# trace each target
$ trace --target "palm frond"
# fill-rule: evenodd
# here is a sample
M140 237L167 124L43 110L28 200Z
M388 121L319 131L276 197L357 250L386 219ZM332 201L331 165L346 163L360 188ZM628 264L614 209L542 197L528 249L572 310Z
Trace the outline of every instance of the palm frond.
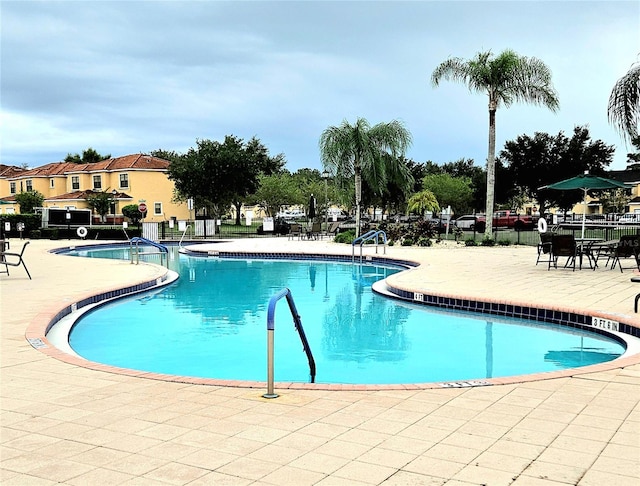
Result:
M638 135L638 124L640 120L640 64L636 63L624 76L617 81L613 88L609 98L608 109L608 116L609 122L619 131L626 143Z

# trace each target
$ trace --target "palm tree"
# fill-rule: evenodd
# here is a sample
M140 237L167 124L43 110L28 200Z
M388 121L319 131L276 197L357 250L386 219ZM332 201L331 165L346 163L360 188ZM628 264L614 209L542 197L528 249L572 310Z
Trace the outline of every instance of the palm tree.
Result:
M437 66L431 76L432 86L437 87L442 79L465 83L470 91L488 94L489 122L489 144L487 162L486 226L485 235L487 239L491 237L494 200L495 174L495 117L497 108L503 104L508 107L515 101L521 101L539 105L544 105L555 112L559 106L557 95L551 83L551 70L539 59L520 56L512 50L506 50L495 57L491 51L478 53L470 60L451 58Z
M408 204L407 206L408 212L416 211L423 217L427 211L435 212L440 210L440 206L434 194L429 190L424 190L415 194L408 200Z
M365 178L369 186L380 193L390 178L395 178L399 172L406 171L401 167L402 163L400 159L413 141L410 133L401 122L395 120L388 123L379 123L372 127L366 119L358 118L353 126L345 120L340 126L331 126L324 130L320 138L319 147L324 169L344 178L354 177L355 189L356 219L356 237L360 232L360 224L362 192L362 179Z
M640 64L636 63L624 76L617 81L610 95L608 107L608 116L609 120L619 131L625 141L631 140L638 135L638 123L640 119Z

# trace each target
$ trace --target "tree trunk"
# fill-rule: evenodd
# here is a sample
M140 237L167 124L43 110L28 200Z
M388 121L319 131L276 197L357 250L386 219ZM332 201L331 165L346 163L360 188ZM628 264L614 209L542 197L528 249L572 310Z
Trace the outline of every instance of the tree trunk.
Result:
M495 118L497 105L495 101L490 99L489 106L489 144L487 161L486 165L487 173L486 204L486 211L485 209L486 219L485 238L492 238L492 227L494 207L495 173Z
M355 235L357 239L360 235L360 226L361 200L362 184L361 169L358 161L356 160L354 171L355 175L355 192L356 214L356 222Z

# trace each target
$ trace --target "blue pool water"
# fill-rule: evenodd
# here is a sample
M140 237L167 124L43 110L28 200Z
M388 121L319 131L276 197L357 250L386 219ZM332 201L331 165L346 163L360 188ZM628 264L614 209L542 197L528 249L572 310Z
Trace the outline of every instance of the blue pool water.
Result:
M400 270L392 267L313 261L244 260L188 257L172 249L169 265L182 275L177 282L161 290L125 299L100 307L81 318L70 333L70 344L78 354L92 361L133 369L185 376L262 381L266 380L266 315L269 298L287 286L291 291L317 365L316 383L389 384L471 380L557 370L608 361L622 354L625 348L615 341L596 334L537 324L528 321L467 313L441 311L408 304L372 293L371 283ZM309 382L309 366L286 303L283 299L276 307L275 332L275 381ZM128 249L75 252L79 256L128 258Z

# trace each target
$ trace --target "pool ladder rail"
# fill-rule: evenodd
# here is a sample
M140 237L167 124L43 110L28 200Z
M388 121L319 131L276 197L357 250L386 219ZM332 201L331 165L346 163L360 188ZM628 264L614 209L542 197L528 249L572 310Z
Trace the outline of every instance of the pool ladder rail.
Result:
M310 382L315 383L316 367L315 362L299 315L291 292L288 288L284 288L270 299L268 306L267 323L267 393L262 395L265 398L276 398L280 395L274 393L274 344L275 322L275 307L278 301L285 296L294 321L294 324L302 342L303 348L308 360L310 371Z
M158 252L145 252L144 255L150 255L157 254L161 255L161 263L164 254L166 257L166 265L168 269L168 247L159 243L153 241L142 237L134 237L129 240L130 246L130 251L131 263L134 264L134 255L135 257L135 263L139 265L139 260L140 250L139 246L140 244L152 246L158 249Z
M385 255L386 253L387 237L385 232L382 230L371 230L352 241L352 262L356 261L355 260L355 247L359 242L360 250L360 263L362 263L362 257L363 245L368 241L375 241L376 254L378 253L379 237L382 236L383 240L383 250Z
M179 248L182 249L183 247L183 241L187 232L191 230L191 225L189 224L187 224L179 241Z

